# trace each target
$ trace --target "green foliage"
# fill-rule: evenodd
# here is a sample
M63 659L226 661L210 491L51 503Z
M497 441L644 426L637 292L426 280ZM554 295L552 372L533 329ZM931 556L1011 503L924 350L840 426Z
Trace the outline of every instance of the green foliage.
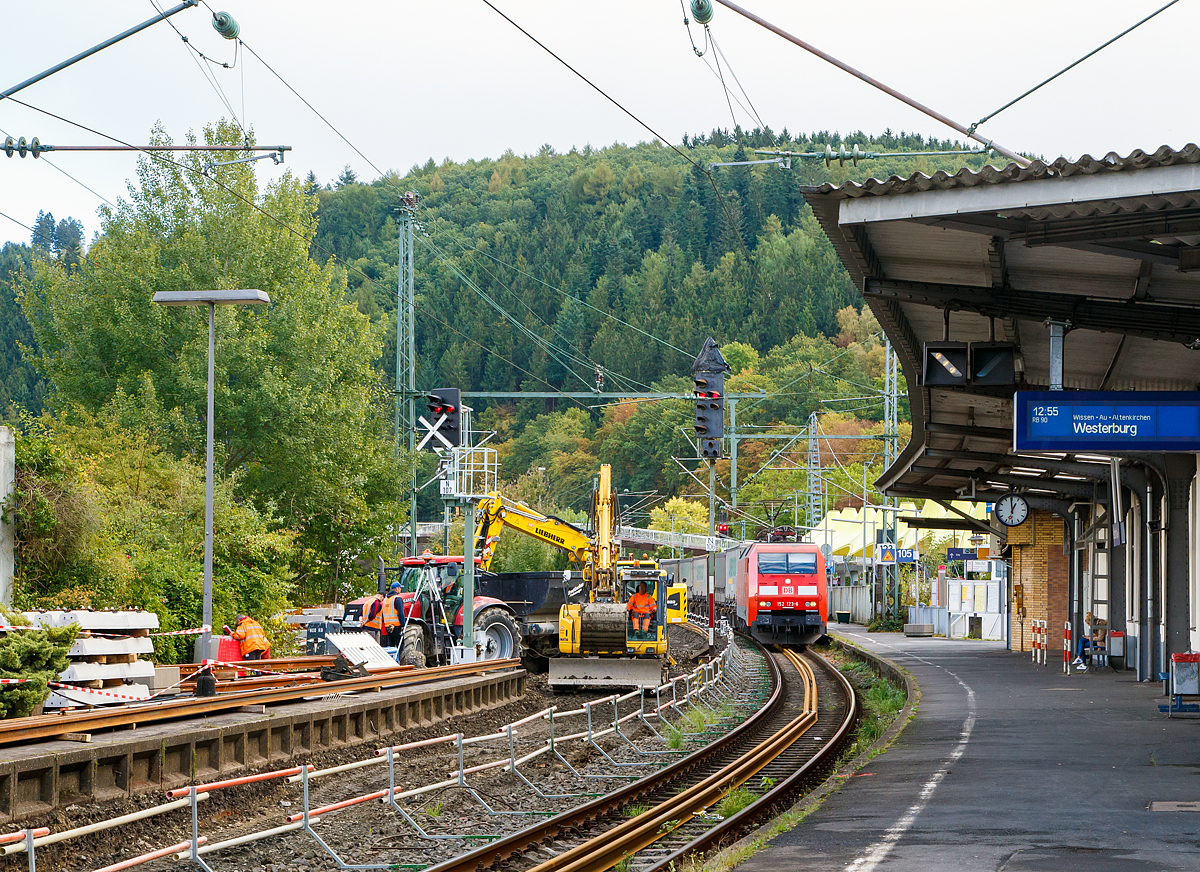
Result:
M16 300L14 285L19 277L32 271L33 251L30 247L6 242L0 250L0 420L16 420L22 410L31 414L40 414L48 385L24 356L21 348L34 346L35 342L28 323Z
M904 691L878 675L860 661L853 661L840 667L858 690L863 710L852 747L842 755L847 759L851 759L878 740L892 723L907 701Z
M392 173L369 184L345 183L319 192L321 224L312 244L322 260L333 253L349 264L349 294L363 312L386 325L389 346L394 340L396 229L392 216L398 193L414 189L423 195L422 220L430 235L415 248L421 387L443 383L483 390L586 388L594 383L593 363L607 368L606 388L639 390L672 372L683 374L708 333L723 344L741 343L763 355L801 333L835 339L842 332L836 313L862 301L802 198L801 187L873 175L960 168L963 158L883 159L854 168L807 161L790 172L771 167L722 169L711 181L656 142L558 154L546 146L536 155L425 164L400 177ZM825 133L792 139L763 130L742 139L747 149L761 143L803 150L842 145L841 137ZM690 139L695 161L732 160L741 147L728 134ZM878 151L920 141L919 150L954 145L889 134L875 139L859 133L845 139ZM451 270L448 259L533 334L518 333ZM543 403L526 403L520 413L525 419L546 410ZM647 333L670 342L678 351L649 339ZM394 360L394 349L388 348L382 360ZM966 159L978 169L983 157Z
M47 682L56 680L69 664L68 652L80 628L73 624L66 627L51 628L43 631L12 631L0 638L0 678L24 678L30 680L14 685L0 685L0 719L29 716L48 697L50 690ZM19 626L27 623L23 616L0 606L0 613L10 624Z
M674 750L680 750L683 746L685 738L683 731L673 725L668 728L666 739L666 744L669 749Z
M706 534L708 530L708 507L702 503L673 496L661 506L651 508L649 529L698 534Z
M100 419L76 409L73 419L26 419L17 435L17 484L13 506L18 554L14 600L23 608L140 608L155 612L164 631L197 627L201 623L204 519L204 470L191 460L166 454L144 431L121 427L111 415ZM214 624L230 623L239 611L268 618L287 607L297 552L294 533L280 526L278 518L236 498L237 475L217 481L214 488ZM164 662L190 659L188 637L158 637L155 658Z
M739 788L728 793L718 804L717 811L724 818L729 818L751 805L758 797L750 790Z
M904 623L901 618L894 616L877 616L872 619L868 625L868 632L902 632Z
M143 158L129 200L102 210L102 232L79 270L45 259L34 263L34 277L19 282L21 303L37 341L36 366L51 379L59 408L76 406L94 415L112 406L121 425L139 425L172 455L204 456L207 370L207 316L203 308L166 308L150 302L154 290L258 288L271 295L270 307L217 307L216 427L220 465L239 498L247 498L296 534L295 568L305 596L322 601L340 593L354 557L391 549L387 529L402 518L399 500L412 472L395 454L390 436L390 401L373 366L381 351L381 330L346 301L345 282L331 263L322 269L308 254L316 228L315 203L290 173L260 191L251 165L222 166L213 171L217 184L205 180L202 155L192 154L173 164ZM242 143L241 130L222 122L204 131L206 143ZM154 143L170 143L160 128L152 137Z

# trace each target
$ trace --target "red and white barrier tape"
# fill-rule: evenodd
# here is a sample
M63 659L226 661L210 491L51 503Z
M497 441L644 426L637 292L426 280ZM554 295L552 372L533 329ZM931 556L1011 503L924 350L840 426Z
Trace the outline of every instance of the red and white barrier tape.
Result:
M148 634L153 637L175 636L184 635L201 635L205 633L211 633L212 629L210 626L202 626L202 627L183 630L170 631Z
M0 678L0 685L13 685L30 681L32 679L20 678Z
M206 667L202 666L188 675L183 677L171 685L160 689L151 695L148 699L153 699L179 686L183 683L193 678L203 671Z
M251 665L254 661L226 662L215 660L202 660L203 666L216 666L254 672L261 674L293 677L297 673L291 672L281 672L257 668Z
M49 686L61 692L63 690L75 693L79 693L97 695L116 699L129 700L143 702L150 698L149 696L135 696L124 694L120 694L54 682L48 682Z

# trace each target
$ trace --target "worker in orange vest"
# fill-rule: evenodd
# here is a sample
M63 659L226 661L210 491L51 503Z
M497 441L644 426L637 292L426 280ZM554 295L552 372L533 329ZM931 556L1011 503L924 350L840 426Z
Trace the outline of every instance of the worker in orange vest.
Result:
M375 640L382 643L383 615L383 594L377 592L374 598L364 606L364 620L363 625Z
M270 659L270 644L261 625L253 619L245 615L238 615L235 625L237 629L231 630L227 625L222 629L240 643L241 656L246 660Z
M647 590L647 583L643 581L639 583L637 592L628 600L627 609L632 615L633 627L635 631L639 629L639 619L641 622L640 630L644 633L649 631L653 615L656 610L656 600Z
M382 603L382 631L386 645L398 647L401 641L403 618L403 605L400 596L400 582L393 582L388 592L384 597Z

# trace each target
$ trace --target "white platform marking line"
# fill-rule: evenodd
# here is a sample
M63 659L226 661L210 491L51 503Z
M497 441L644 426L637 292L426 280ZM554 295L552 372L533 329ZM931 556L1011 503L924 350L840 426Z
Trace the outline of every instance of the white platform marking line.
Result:
M975 692L953 672L946 670L968 694L968 715L962 726L959 743L943 764L924 785L917 800L894 825L887 830L880 841L870 846L864 856L858 858L846 868L846 872L872 872L891 852L893 848L916 821L940 783L949 772L951 767L964 754L976 721L976 709ZM935 665L920 657L903 652L928 665ZM880 642L888 648L894 647Z

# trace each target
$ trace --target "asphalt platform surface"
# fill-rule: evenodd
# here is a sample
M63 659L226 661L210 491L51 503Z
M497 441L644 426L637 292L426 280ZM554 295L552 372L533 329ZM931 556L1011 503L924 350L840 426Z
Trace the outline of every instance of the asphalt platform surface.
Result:
M887 752L873 759L801 823L736 868L742 872L799 872L805 870L936 872L965 870L1125 872L1200 870L1200 716L1160 714L1162 683L1135 683L1133 673L1094 667L1085 674L1062 675L1061 655L1045 667L1034 666L1027 655L1008 653L1001 643L868 633L858 628L839 628L837 634L909 670L923 693L915 717ZM1192 803L1193 811L1153 809L1152 803Z

